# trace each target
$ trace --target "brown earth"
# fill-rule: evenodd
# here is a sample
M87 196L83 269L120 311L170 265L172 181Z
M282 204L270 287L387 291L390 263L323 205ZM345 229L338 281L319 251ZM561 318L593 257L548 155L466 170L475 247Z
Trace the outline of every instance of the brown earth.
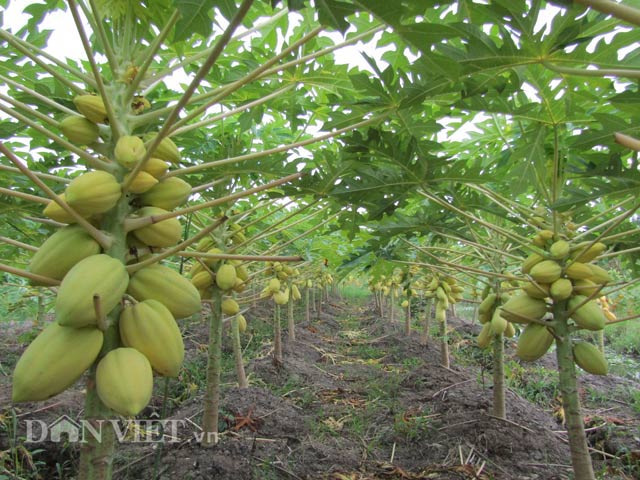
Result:
M565 430L552 414L509 390L507 395L507 421L492 417L490 374L474 366L463 367L454 360L450 369L439 366L440 351L434 339L427 348L419 344L417 333L408 338L400 333L400 326L382 322L372 310L340 302L326 305L323 314L309 324L298 323L296 342L285 342L285 365L277 369L270 360L271 343L264 342L247 366L251 387L243 390L234 387L232 370L224 375L221 443L211 449L203 449L197 442L203 395L197 384L197 368L184 372L171 390L176 405L167 418L181 422L175 443L125 443L118 450L114 465L114 479L150 479L157 464L160 479L329 479L333 480L394 479L490 479L547 480L572 478ZM629 405L613 404L604 412L589 407L587 398L587 423L592 446L614 457L629 451L629 458L603 458L602 454L594 453L594 462L603 479L628 479L617 466L638 460L638 418ZM16 413L17 438L25 435L23 419L39 419L49 423L63 414L80 419L82 407L81 384L47 402L9 408L10 388L7 370L22 349L13 326L12 341L2 346L2 369L0 379L0 406L5 417L0 430L0 452L10 450L12 437L11 418ZM43 449L32 458L47 465L43 479L72 478L54 473L57 462L65 472L73 472L77 459L77 445L46 442L26 445L27 449ZM191 323L185 329L188 365L206 365L207 330L205 324ZM452 348L471 348L468 334L477 328L452 317L451 324L459 333ZM606 393L627 380L610 376L604 379L587 376L582 381ZM262 304L247 316L252 329L266 328L272 312ZM158 392L141 417L148 418L161 410L161 382L157 382ZM552 354L542 362L553 366ZM197 387L189 393L190 382Z

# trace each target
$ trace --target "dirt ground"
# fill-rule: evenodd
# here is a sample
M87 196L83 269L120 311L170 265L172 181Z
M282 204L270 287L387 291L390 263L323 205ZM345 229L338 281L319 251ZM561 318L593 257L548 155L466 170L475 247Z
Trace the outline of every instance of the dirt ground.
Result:
M389 479L480 479L557 480L572 478L566 434L552 411L545 410L511 391L507 392L507 421L492 416L490 375L475 366L460 366L453 359L451 369L440 366L440 352L435 339L426 347L420 345L418 334L403 336L400 325L381 321L371 308L335 301L308 324L298 321L296 342L285 341L285 366L276 369L271 360L271 344L265 341L247 367L251 387L240 390L233 385L233 372L226 372L224 379L221 440L217 446L206 450L197 443L203 395L199 390L189 396L167 415L180 424L178 434L172 443L127 443L119 447L114 464L114 479L150 479L155 467L160 479L227 479L231 480L306 479L340 480ZM600 478L619 479L634 478L623 473L619 466L637 461L640 471L640 420L629 404L615 403L604 409L591 408L585 397L588 434L594 452L593 459ZM63 414L79 419L82 407L82 384L44 403L24 404L10 411L10 380L6 368L25 346L11 340L3 346L0 385L0 400L5 428L0 431L0 451L9 451L12 439L24 435L23 418L52 421ZM78 457L76 445L47 442L35 445L43 450L32 458L50 466L43 479L70 478ZM206 326L193 323L185 332L188 360L205 358ZM585 376L582 381L605 394L627 380L610 376L603 378ZM270 310L263 305L248 316L252 325L269 321ZM471 333L476 328L452 317L449 322L457 331ZM160 410L160 388L143 416ZM55 463L68 473L66 477L55 473ZM14 412L16 431L9 429ZM543 361L553 365L551 354Z

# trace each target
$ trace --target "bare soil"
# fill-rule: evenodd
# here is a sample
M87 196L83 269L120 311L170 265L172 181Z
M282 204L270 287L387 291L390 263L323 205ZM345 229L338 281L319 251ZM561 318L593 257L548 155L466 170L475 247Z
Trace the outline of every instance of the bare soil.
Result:
M453 359L451 369L440 366L438 342L432 338L427 347L420 345L418 333L405 337L400 324L381 320L372 309L335 301L310 323L298 322L295 343L285 339L285 366L275 367L271 360L271 343L264 342L247 365L251 388L236 389L231 371L225 373L220 444L205 450L197 441L203 398L202 388L186 395L195 373L183 373L171 390L174 403L167 417L181 425L171 443L122 443L114 462L114 479L151 479L156 468L160 479L227 479L232 480L305 479L343 480L386 479L481 479L556 480L572 478L566 435L556 415L510 391L507 398L507 421L492 416L490 375L475 366L463 367ZM630 405L622 400L596 408L585 395L585 413L591 446L604 453L593 452L593 460L602 479L627 479L635 461L640 472L639 420ZM0 390L0 456L25 437L25 419L39 419L49 424L64 413L75 419L81 418L83 397L82 382L48 402L10 406L10 369L24 346L18 340L18 327L13 326L1 351ZM75 444L46 442L23 445L33 453L44 479L72 478L78 451ZM196 323L184 327L189 365L206 365L207 327ZM583 384L605 395L630 382L621 378L584 376ZM451 349L470 344L467 335L477 328L453 317L450 324L460 333ZM271 322L271 310L263 303L248 315L250 328L258 328L261 322ZM159 380L152 403L140 417L148 418L161 410L162 384ZM552 369L553 357L543 359ZM56 474L56 465L66 474Z

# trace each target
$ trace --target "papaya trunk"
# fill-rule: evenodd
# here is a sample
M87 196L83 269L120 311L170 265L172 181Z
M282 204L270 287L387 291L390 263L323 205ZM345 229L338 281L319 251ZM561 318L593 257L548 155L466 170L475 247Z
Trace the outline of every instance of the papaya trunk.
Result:
M472 324L476 324L478 321L478 317L479 313L478 309L479 305L478 303L474 303L472 318Z
M215 446L218 442L219 410L220 394L221 354L222 330L222 316L221 305L222 295L220 290L215 285L212 289L210 305L210 322L208 354L208 361L206 379L206 388L204 400L204 408L202 424L203 431L202 446Z
M305 321L308 325L310 322L310 295L309 288L308 286L305 290Z
M316 289L314 288L312 288L312 293L311 291L312 297L312 306L314 314L316 311L317 313L316 296Z
M424 346L428 345L429 332L430 326L431 315L432 305L432 301L431 299L427 301L426 307L423 313L423 327L421 332L420 343Z
M575 478L582 480L595 480L591 459L588 448L578 393L576 371L573 357L569 326L562 313L566 310L566 302L560 302L554 306L554 317L556 321L556 351L559 374L559 385L568 433L571 458Z
M505 419L506 417L505 391L504 370L504 349L503 334L494 335L493 346L493 415L500 418Z
M601 353L604 355L604 330L601 330L597 332L598 338L597 336L598 343L598 347Z
M232 330L232 344L235 366L236 372L238 379L238 384L239 388L248 388L248 383L244 367L239 326L237 315L232 318L231 326Z
M395 301L395 296L394 289L392 289L390 295L390 321L393 325L395 322L395 307L394 309Z
M288 324L288 331L289 341L294 342L296 339L295 329L294 314L294 304L293 299L291 295L287 304ZM291 284L288 285L291 287Z
M281 367L283 364L282 337L281 329L280 316L280 305L275 303L274 312L274 339L273 364L277 367Z
M405 334L406 336L410 336L411 332L411 302L409 298L409 306L408 304L406 308L405 323Z
M447 328L446 309L441 307L444 311L444 313L440 322L441 340L441 365L447 368L451 367L450 366L449 351L448 341ZM436 310L440 307L437 305L436 304Z

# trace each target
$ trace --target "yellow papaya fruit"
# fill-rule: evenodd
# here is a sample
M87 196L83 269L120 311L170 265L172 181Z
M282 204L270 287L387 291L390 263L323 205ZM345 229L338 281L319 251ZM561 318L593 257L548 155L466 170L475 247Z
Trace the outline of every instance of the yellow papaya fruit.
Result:
M45 400L62 392L75 383L85 371L93 364L101 350L103 342L103 334L99 329L92 327L81 328L65 327L54 322L50 324L36 337L22 354L14 369L12 383L12 402L38 401Z
M199 290L203 290L213 285L214 280L210 273L204 270L202 270L193 275L192 274L191 283Z
M492 316L490 324L492 330L494 334L498 335L504 333L507 327L508 323L506 319L501 315L501 308L496 308Z
M182 226L177 218L174 217L156 222L134 230L133 233L135 237L149 246L158 247L169 247L178 243L182 236ZM156 207L144 207L133 213L133 217L138 217L140 218L161 215L168 213L167 211Z
M130 280L127 292L137 300L142 301L149 299L158 300L166 306L174 317L178 319L188 317L200 311L200 295L197 289L190 282L176 271L163 265L155 264L141 269L134 273Z
M248 270L245 265L239 265L235 267L236 269L236 276L242 280L243 282L247 282L249 279L249 274Z
M592 276L591 270L588 264L577 262L573 262L567 266L564 272L567 277L574 280L587 279Z
M494 333L491 327L491 323L487 321L484 325L477 338L478 346L481 348L486 348L490 343L494 335Z
M596 242L591 245L592 242L586 241L578 244L574 246L571 250L571 258L576 261L584 263L589 263L604 252L607 248L605 244L601 242Z
M172 210L186 202L191 194L192 188L190 184L183 180L177 177L170 177L161 181L147 191L140 197L140 201L145 205L161 208L167 210Z
M144 171L139 171L136 175L131 182L128 189L132 193L137 194L141 194L147 191L159 182L154 176L149 173ZM129 179L131 174L127 174L124 179L125 183Z
M294 283L291 288L291 293L293 300L297 300L296 301L301 299L301 295L299 290L297 286ZM405 304L405 309L408 305L408 301L406 306Z
M564 278L560 278L551 284L549 290L551 297L552 298L557 301L561 301L566 299L570 297L573 291L573 286L571 280Z
M539 236L546 241L552 240L554 236L554 234L552 230L546 229L542 229L544 230L540 230L538 233Z
M79 95L74 98L73 102L79 112L90 121L94 123L107 123L108 118L104 102L100 96L85 94L87 95Z
M45 207L42 213L47 217L58 222L69 224L77 222L68 212L61 207L55 201L51 200ZM58 195L62 201L66 203L66 196L64 192Z
M102 312L105 316L118 305L127 288L129 277L124 265L118 260L105 254L98 254L84 258L73 266L64 277L60 285L56 299L55 308L56 317L59 324L64 326L81 327L96 324L98 320L94 306L94 296L99 296Z
M612 281L612 279L608 271L601 267L597 265L593 264L587 264L592 274L588 278L596 284L600 285L608 283Z
M280 290L281 285L280 281L276 278L273 278L269 280L268 285L268 289L274 294Z
M223 264L217 269L215 280L216 284L221 290L226 291L230 290L235 287L236 283L236 270L234 266L229 264Z
M494 293L489 293L480 304L478 308L478 313L483 314L491 312L498 296Z
M504 318L510 322L517 323L528 323L532 320L541 320L547 312L547 306L544 300L536 299L530 297L526 294L518 294L510 298L506 303L502 305L501 314Z
M142 168L142 170L152 175L154 178L159 179L165 175L169 168L169 164L163 160L158 158L152 157L147 160Z
M435 314L435 321L441 323L446 321L446 308L442 307L442 305L439 301L436 305Z
M100 399L107 407L124 416L134 416L144 409L151 399L153 387L153 375L152 368L148 359L136 349L128 347L122 347L110 351L99 361L96 371L96 390Z
M562 260L568 257L570 252L570 248L571 246L569 242L563 239L560 239L553 243L549 248L549 252L552 258L558 260Z
M240 278L236 277L236 282L232 290L238 293L242 293L245 289L247 284L243 281Z
M544 299L550 296L549 288L549 284L544 283L528 282L521 289L530 297L534 299Z
M96 124L83 117L77 116L69 116L60 121L60 127L63 134L65 136L73 143L79 145L90 145L99 139L99 129Z
M313 286L313 281L309 279L308 279L306 283L306 287L308 288L312 288Z
M273 299L276 304L280 305L284 305L288 303L288 296L285 291L277 290L279 291L273 292Z
M573 355L575 363L581 368L587 372L596 375L607 375L608 371L608 362L600 350L595 346L587 342L576 342L573 347Z
M582 279L573 281L573 289L576 294L581 295L587 296L595 295L598 290L599 290L600 286L596 284L592 281L588 279Z
M508 321L507 326L504 332L504 336L508 338L511 338L515 336L516 332L515 328L511 322L509 322Z
M108 172L96 170L82 174L72 180L68 185L65 191L65 199L67 203L81 215L84 217L106 212L114 207L120 198L122 193L120 184L114 176Z
M212 258L205 258L204 261L207 266L211 268L213 268L221 261L220 259ZM214 247L206 251L207 254L222 254L224 253L220 248Z
M160 302L156 300L150 299L125 307L121 313L119 321L119 330L122 341L125 346L134 348L146 356L154 370L163 376L177 377L184 358L184 345L180 330L170 311Z
M244 333L245 332L247 327L247 323L246 319L242 314L238 314L236 318L237 322L238 322L238 326L240 333Z
M117 141L114 150L114 156L117 163L130 170L134 168L144 157L146 153L146 148L141 138L133 135L122 135Z
M181 156L176 144L168 137L164 137L160 142L156 149L152 152L153 156L169 162L174 164L178 164L181 160ZM147 148L155 138L146 143Z
M71 225L59 229L45 241L31 259L28 270L36 274L55 279L61 280L74 265L83 259L99 253L101 248L97 241L90 236L84 228L76 225ZM39 284L31 279L30 284L37 285Z
M575 295L569 299L567 306L568 310L573 312L571 317L579 327L594 331L600 330L604 328L606 322L606 318L601 308L594 299L588 301L578 308L577 307L587 300L587 297L580 295Z
M238 314L240 310L240 308L236 300L232 298L228 297L222 300L221 307L223 313L228 316L232 316Z
M545 260L531 267L529 274L537 283L551 283L560 278L562 271L561 267L555 260Z
M548 351L554 340L553 336L548 330L546 326L535 323L530 323L525 328L518 338L516 354L519 358L525 361L534 361L542 357Z

